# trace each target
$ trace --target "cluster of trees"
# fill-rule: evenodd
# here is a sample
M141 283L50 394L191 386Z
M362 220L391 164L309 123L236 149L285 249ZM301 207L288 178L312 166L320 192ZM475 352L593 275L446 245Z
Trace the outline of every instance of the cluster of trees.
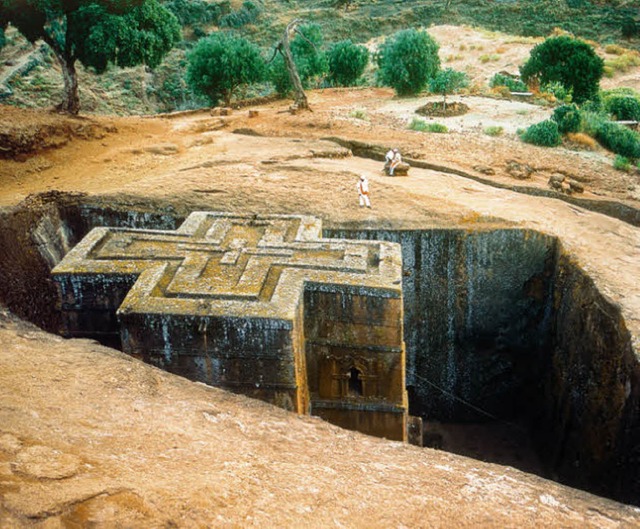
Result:
M58 109L77 114L79 106L76 66L77 61L101 74L111 63L122 67L144 64L152 68L158 65L169 50L181 40L180 25L174 13L187 18L193 15L184 0L174 0L162 5L158 0L0 0L0 47L6 25L12 24L31 42L42 40L48 44L60 64L64 80L64 99ZM240 87L270 80L279 94L286 95L295 87L290 67L283 52L266 61L262 50L234 32L218 31L199 40L187 54L186 80L193 92L206 98L213 104L223 101L228 105ZM467 75L449 68L441 69L438 44L424 30L408 29L398 32L385 40L375 55L378 83L394 88L398 95L415 95L428 88L431 92L443 95L443 106L448 95L468 85ZM548 38L532 50L530 58L521 69L521 79L530 85L556 84L567 90L578 105L597 97L604 64L588 43L566 36ZM316 24L299 25L287 45L302 87L317 86L320 80L334 86L350 86L356 84L368 65L371 54L367 48L346 40L325 47L321 27ZM196 4L206 15L219 19L221 12L214 12L206 5ZM246 0L241 8L250 13L258 12L256 3ZM617 104L616 114L628 113L624 101Z

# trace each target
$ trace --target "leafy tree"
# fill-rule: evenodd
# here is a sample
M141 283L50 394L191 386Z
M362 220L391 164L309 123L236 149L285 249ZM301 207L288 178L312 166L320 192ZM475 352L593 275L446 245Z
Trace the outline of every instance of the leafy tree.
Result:
M438 71L434 77L429 81L429 88L432 93L443 95L443 109L446 109L446 95L455 93L469 85L469 80L467 74L464 72L457 71L451 68L448 68L443 70Z
M409 29L400 31L388 38L379 49L377 60L379 68L378 76L382 84L393 87L399 95L410 95L417 94L425 88L430 80L440 68L440 61L438 55L439 45L424 31L419 31L415 29Z
M317 24L304 24L297 27L294 38L290 42L290 47L296 68L305 89L312 85L312 80L325 74L328 68L326 55L322 52L323 38L321 26ZM273 62L270 73L270 78L279 94L286 95L292 90L291 80L283 58L280 53Z
M154 0L0 0L0 27L4 28L10 22L33 44L41 38L52 50L62 69L64 84L64 101L57 107L60 111L77 114L79 110L78 85L75 63L79 60L84 66L93 68L98 73L104 72L110 62L123 67L145 64L153 68L159 64L164 56L180 38L180 27L174 15Z
M339 86L352 86L363 73L369 61L369 52L365 46L353 44L351 40L345 40L334 44L330 49L327 55L328 63L328 67L331 79Z
M567 88L573 90L573 100L580 105L597 94L600 80L604 71L604 62L586 42L566 36L547 38L544 42L534 47L527 62L521 68L521 77L526 82L536 80L542 85L557 81Z
M213 105L217 104L220 99L224 99L225 105L229 105L234 92L240 86L261 81L264 77L265 66L259 48L245 39L225 32L218 32L206 38L199 40L195 47L188 55L187 82L194 92L206 96Z

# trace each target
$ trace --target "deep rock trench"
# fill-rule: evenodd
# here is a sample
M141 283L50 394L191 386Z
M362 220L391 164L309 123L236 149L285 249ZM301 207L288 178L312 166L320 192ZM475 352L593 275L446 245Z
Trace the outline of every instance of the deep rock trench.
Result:
M404 230L351 228L325 230L326 237L390 240L401 243L403 256L407 379L411 414L423 416L427 424L441 424L443 434L427 434L427 444L453 449L461 444L448 436L482 436L485 447L493 443L490 432L533 444L540 462L539 473L552 479L627 503L640 504L640 370L621 311L598 291L589 276L567 255L558 239L529 229L455 229ZM15 314L55 334L61 324L56 310L57 292L48 272L93 226L175 229L188 213L177 206L140 201L117 203L79 195L47 194L30 198L12 210L0 212L0 302ZM477 455L491 461L490 449Z

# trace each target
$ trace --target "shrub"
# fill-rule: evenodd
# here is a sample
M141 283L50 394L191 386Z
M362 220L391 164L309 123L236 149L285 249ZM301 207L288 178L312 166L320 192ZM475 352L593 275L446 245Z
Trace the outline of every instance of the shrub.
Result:
M630 172L631 168L631 163L629 159L625 157L620 155L616 155L613 163L613 167L617 170L626 172Z
M236 28L236 29L251 23L257 19L263 10L262 6L250 0L245 0L240 9L224 16L220 20L219 25L222 27Z
M559 132L565 134L571 132L577 132L580 128L582 118L579 110L576 105L563 105L555 109L553 113L552 118L558 125Z
M356 109L349 114L350 116L351 117L362 120L367 120L368 117L366 111L365 111L361 109Z
M420 132L443 133L447 133L448 129L445 125L438 123L428 123L425 121L414 117L408 128L412 130Z
M558 82L568 89L572 89L574 101L579 104L593 97L597 92L604 69L603 60L597 56L592 46L583 41L566 36L547 38L544 42L534 47L527 62L521 67L521 76L524 81L537 80L543 85L553 82Z
M500 60L500 56L496 54L485 54L479 57L480 62L484 64L488 62Z
M546 120L539 123L532 125L522 134L521 138L524 142L542 146L554 147L560 144L561 138L558 126L556 122L551 120Z
M484 133L487 135L495 137L496 136L500 136L504 133L504 128L501 126L489 126L484 129Z
M427 127L427 125L426 121L418 118L414 117L409 125L408 124L408 129L421 132L425 132Z
M496 73L492 78L490 82L490 87L502 86L506 86L511 92L524 92L528 91L527 85L523 83L520 79L512 77L498 73Z
M365 46L353 44L350 39L333 44L327 54L328 70L332 81L339 86L351 86L355 84L358 79L363 73L369 61L369 52Z
M438 133L446 133L448 132L448 128L444 125L439 123L428 123L426 127L425 132Z
M582 110L581 113L582 117L581 126L581 131L595 138L600 127L607 119L606 115L602 114L601 112L587 111Z
M562 83L558 82L551 82L541 86L541 91L545 93L552 94L556 100L561 102L570 103L572 99L572 88L567 89Z
M327 72L327 58L321 51L323 41L322 28L317 24L305 24L298 27L298 31L303 35L296 34L290 43L291 52L303 86L307 88L312 85L315 78L320 77ZM278 94L285 95L291 91L292 87L288 71L282 57L278 55L270 70L270 79L273 83Z
M640 34L640 28L637 22L630 16L626 16L621 25L621 30L623 37L627 38L631 38L639 34Z
M219 22L223 9L219 4L213 3L209 3L204 0L170 0L164 4L167 9L174 13L182 25L192 25L212 23L216 24Z
M640 135L623 126L612 122L602 121L597 129L595 136L599 143L616 154L632 159L640 158Z
M257 47L243 38L218 31L209 37L199 40L193 50L187 55L188 63L186 80L188 84L195 93L205 96L214 106L221 98L228 105L235 90L240 86L262 81L264 74L264 62Z
M628 96L613 96L606 99L604 105L606 110L617 120L625 120L640 121L640 100L634 97Z
M429 88L432 93L443 95L443 108L446 108L446 98L448 94L452 94L457 92L463 88L467 87L469 83L468 77L466 73L447 68L443 70L438 71L434 77L429 81Z
M438 55L439 46L431 36L425 31L419 31L415 29L408 29L396 33L386 40L379 49L377 61L379 67L378 76L382 84L393 87L398 95L413 95L422 91L440 68L440 61Z

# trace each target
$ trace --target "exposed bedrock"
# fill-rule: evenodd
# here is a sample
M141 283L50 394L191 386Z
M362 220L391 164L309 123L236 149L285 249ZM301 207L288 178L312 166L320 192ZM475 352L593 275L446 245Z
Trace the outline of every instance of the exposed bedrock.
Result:
M488 230L438 229L405 231L399 230L327 230L324 236L398 241L402 246L407 376L411 413L446 421L476 421L485 418L484 412L505 419L528 422L550 475L559 481L631 503L640 504L640 377L637 354L618 306L609 301L554 237L528 230L508 229ZM57 330L59 322L55 307L55 289L49 275L52 265L91 228L102 225L173 229L184 219L184 211L141 205L102 205L94 199L53 197L48 200L33 200L0 215L0 302L22 317L48 330Z

